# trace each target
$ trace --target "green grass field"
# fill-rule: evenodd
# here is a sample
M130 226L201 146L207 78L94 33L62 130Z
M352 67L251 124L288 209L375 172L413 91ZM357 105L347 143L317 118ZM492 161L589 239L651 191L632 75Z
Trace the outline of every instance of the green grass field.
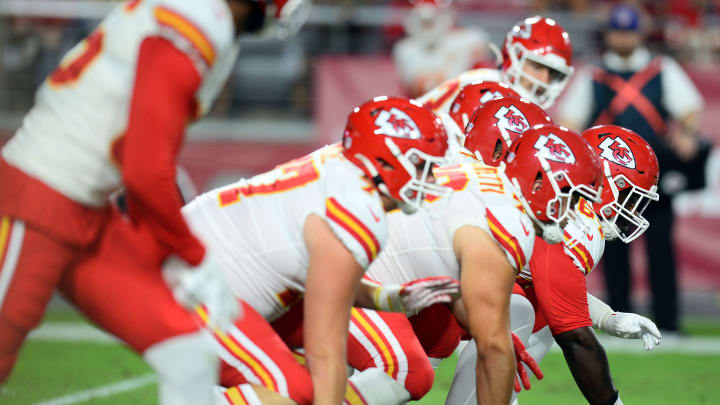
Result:
M140 358L118 344L37 340L26 342L12 376L0 393L0 404L13 405L37 404L50 405L73 404L155 404L156 387L152 380L152 373ZM720 404L720 368L720 355L664 353L659 352L625 354L608 352L612 372L624 403L636 405ZM520 402L524 404L582 404L584 401L565 364L561 352L552 352L540 363L546 378L542 381L533 380L533 389L520 395ZM456 358L445 360L438 370L433 390L417 404L442 404L451 382ZM688 329L693 335L720 336L720 322L688 321ZM46 318L46 322L83 322L75 314L64 311L53 311Z

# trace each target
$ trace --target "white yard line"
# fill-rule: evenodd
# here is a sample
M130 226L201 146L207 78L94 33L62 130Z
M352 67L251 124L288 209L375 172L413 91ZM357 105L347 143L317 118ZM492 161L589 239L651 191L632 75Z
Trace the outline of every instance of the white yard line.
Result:
M77 322L46 322L29 334L29 340L57 341L78 342L105 343L106 344L114 343L118 343L118 339L88 324Z
M605 335L599 335L598 339L606 351L612 353L646 353L650 355L657 353L679 354L714 355L720 354L720 337L698 337L682 338L674 337L665 339L661 341L660 345L650 352L645 351L642 339L622 339ZM555 343L550 351L561 351Z
M36 403L33 405L63 405L74 404L87 401L93 399L107 397L120 393L137 389L156 382L156 376L153 374L146 374L138 377L124 380L111 384L81 391L46 401Z
M116 338L90 325L78 322L46 322L39 328L33 331L29 336L29 340L76 342L87 342L103 344L110 344L119 343ZM659 346L651 353L675 353L698 354L720 354L720 337L702 337L680 338L673 337L664 339ZM642 340L632 339L622 339L604 335L598 335L599 341L608 352L627 353L637 353L644 352ZM558 345L553 345L552 351L559 351Z

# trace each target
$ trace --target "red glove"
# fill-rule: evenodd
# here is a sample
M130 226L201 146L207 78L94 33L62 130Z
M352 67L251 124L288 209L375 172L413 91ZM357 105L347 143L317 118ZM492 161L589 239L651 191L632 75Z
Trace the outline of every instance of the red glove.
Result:
M531 388L531 384L523 363L525 363L540 381L543 377L543 374L537 363L531 355L527 352L523 343L519 337L515 333L511 333L515 352L515 356L517 364L517 372L515 379L514 388L515 392L520 392L521 388L518 376L519 374L522 385L527 391Z

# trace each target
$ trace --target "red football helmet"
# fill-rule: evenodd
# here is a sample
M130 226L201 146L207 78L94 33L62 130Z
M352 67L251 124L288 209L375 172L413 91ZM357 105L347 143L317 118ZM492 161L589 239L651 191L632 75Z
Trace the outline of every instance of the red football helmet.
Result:
M449 194L450 188L434 184L429 178L433 166L444 164L448 143L447 134L440 120L431 110L414 100L402 98L377 97L355 108L349 116L343 138L343 154L373 180L379 191L399 202L402 210L407 213L415 212L420 206L426 194L441 196Z
M599 159L587 142L575 132L554 124L545 124L536 126L524 132L511 146L508 154L505 159L506 165L505 171L515 188L516 194L530 217L543 231L543 238L550 243L560 243L563 239L561 224L565 219L574 219L575 198L582 197L591 202L599 201L602 184L602 173Z
M659 174L658 160L653 150L647 142L635 132L616 125L599 125L582 132L582 137L591 145L601 159L603 167L603 190L601 196L602 202L593 204L595 212L601 217L606 239L618 238L627 243L637 238L649 227L649 223L642 215L650 200L658 201L657 185Z
M491 81L480 81L465 85L452 102L449 112L450 117L455 121L459 128L465 129L474 112L485 103L490 100L503 97L520 97L518 93L511 89L507 84Z
M467 125L465 133L464 147L475 155L477 159L488 165L498 166L505 156L513 141L519 137L525 131L537 125L551 123L549 116L538 106L518 97L506 97L488 101L474 112L471 122Z
M522 96L529 99L545 109L551 106L563 90L574 70L572 66L572 46L568 35L563 28L552 19L536 16L528 18L517 24L508 32L502 50L503 61L501 68L503 78L516 91ZM548 67L550 72L549 83L540 80L525 71L525 65L527 61ZM521 81L526 82L531 85L529 89L525 87Z

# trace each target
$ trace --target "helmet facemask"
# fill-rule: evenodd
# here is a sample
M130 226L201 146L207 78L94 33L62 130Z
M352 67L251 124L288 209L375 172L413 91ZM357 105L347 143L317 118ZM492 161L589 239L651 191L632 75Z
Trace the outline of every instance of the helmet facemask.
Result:
M527 98L545 109L549 108L559 96L564 89L574 71L573 67L567 66L563 58L555 54L539 55L530 52L520 43L512 43L507 46L510 63L507 69L503 72L504 80L511 85L513 89L523 97ZM547 67L550 72L550 83L546 83L526 72L524 68L527 61L531 61ZM521 78L530 83L531 87L527 89L521 82Z
M618 174L613 178L610 174L609 163L603 161L605 177L614 198L611 202L601 206L599 212L606 240L611 240L617 238L626 243L633 241L643 233L649 226L649 222L642 215L651 200L658 201L657 185L653 185L649 191L635 185L624 174Z
M408 173L410 177L409 181L401 187L398 193L402 201L399 201L400 209L407 214L412 214L422 207L422 203L428 194L437 197L448 197L452 190L448 187L440 185L434 183L434 178L432 171L434 167L443 165L447 162L445 157L439 157L430 155L415 148L410 148L403 154L391 139L386 138L385 142L388 148L401 164Z

